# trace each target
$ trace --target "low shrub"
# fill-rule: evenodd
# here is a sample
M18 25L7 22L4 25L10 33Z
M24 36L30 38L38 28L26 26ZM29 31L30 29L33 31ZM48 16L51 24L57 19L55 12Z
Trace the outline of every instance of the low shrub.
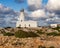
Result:
M47 48L44 46L40 46L42 45L38 46L38 48Z
M58 30L60 32L59 28L60 29L59 25L58 27L54 28L51 29Z
M3 33L4 36L13 36L15 34L11 33L7 32L9 33Z
M15 33L15 37L23 38L30 37L37 37L38 35L32 32L27 32L20 30L16 32Z
M60 33L53 32L51 33L47 33L48 36L60 36Z
M38 35L36 33L32 32L28 32L29 37L37 37Z
M50 46L49 48L56 48L54 46Z
M41 31L37 31L37 33L42 34L43 34L45 33Z
M27 33L23 31L18 31L16 32L15 33L15 37L23 38L27 37Z

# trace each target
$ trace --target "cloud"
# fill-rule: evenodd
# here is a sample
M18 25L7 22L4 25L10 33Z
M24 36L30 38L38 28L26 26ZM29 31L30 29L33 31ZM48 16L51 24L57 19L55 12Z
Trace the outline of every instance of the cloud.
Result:
M28 2L28 11L31 11L29 15L30 18L31 16L31 20L36 20L40 22L41 24L42 22L44 26L44 23L46 25L52 23L59 23L60 15L60 4L59 0L48 0L47 4L45 4L43 5L42 0L27 0ZM42 8L43 6L45 7L47 8Z
M47 26L48 24L46 22L46 18L47 20L48 16L46 16L45 10L43 9L39 9L31 12L27 11L26 14L26 19L29 20L37 21L39 26Z
M24 0L13 0L17 3L24 3Z
M28 10L30 11L34 11L40 9L42 5L42 0L27 0L28 6Z
M46 23L51 24L60 24L60 18L58 19L53 20L55 19L48 19L48 21L46 21Z
M5 15L3 14L8 15L10 14L11 15L15 14L16 15L15 13L17 12L13 12L15 11L7 7L2 5L1 3L0 5L0 15Z
M51 18L47 15L46 14L45 8L44 10L42 7L43 3L42 5L42 0L27 0L28 2L28 11L32 11L29 15L30 18L31 16L31 20L35 20L39 22L39 24L43 26L43 25L47 25L46 19Z
M52 18L56 16L56 15L53 11L52 13L50 12L46 12L46 13L49 18Z
M14 11L15 11L1 4L0 4L0 26L5 27L5 26L8 26L11 25L12 26L12 24L9 24L11 21L14 21L14 19L16 19L17 16L17 12ZM12 20L13 19L13 20ZM15 20L16 21L16 20ZM13 23L14 23L14 22Z
M47 13L47 17L48 15L49 17L50 18L46 19L48 24L55 23L60 23L59 19L60 21L60 1L59 3L60 0L48 0L48 2L46 6Z
M47 6L47 10L53 12L57 13L60 12L60 0L48 0Z
M60 18L56 16L52 17L51 19L51 17L46 19L46 23L51 24L55 24L53 23L57 24L60 23Z
M45 11L43 10L35 10L37 11L33 11L30 16L33 17L39 18L40 17L45 17Z

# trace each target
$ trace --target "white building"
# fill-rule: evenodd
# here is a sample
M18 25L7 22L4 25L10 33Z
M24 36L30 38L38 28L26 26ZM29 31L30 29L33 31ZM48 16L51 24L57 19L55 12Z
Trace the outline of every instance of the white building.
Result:
M16 24L16 27L37 27L37 21L25 21L24 10L21 10L20 13L18 20Z
M54 28L58 26L57 24L50 24L51 27Z

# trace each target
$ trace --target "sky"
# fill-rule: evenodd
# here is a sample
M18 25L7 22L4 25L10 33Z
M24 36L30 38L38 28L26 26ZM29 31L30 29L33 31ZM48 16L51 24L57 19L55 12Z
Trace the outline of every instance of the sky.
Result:
M38 21L40 26L44 26L55 23L60 24L60 4L59 0L0 0L0 27L13 26L14 27L18 19L19 15L19 11L24 8L25 10L25 14L26 20L31 20ZM5 25L4 26L4 24L5 24Z
M23 8L26 8L27 6L27 1L26 1L23 3L18 3L17 1L13 0L0 0L0 4L4 4L3 5L8 7L16 11L18 11Z
M15 1L16 0L0 0L0 4L4 4L3 5L8 7L16 11L18 11L23 8L25 8L26 9L28 5L27 2L27 0L23 0L25 1L23 3ZM47 3L47 0L43 0L42 3L45 4Z

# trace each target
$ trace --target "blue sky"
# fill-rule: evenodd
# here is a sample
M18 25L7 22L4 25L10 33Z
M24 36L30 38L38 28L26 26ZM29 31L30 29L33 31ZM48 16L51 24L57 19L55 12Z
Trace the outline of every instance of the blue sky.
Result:
M0 0L0 3L3 4L3 5L13 9L14 10L18 11L22 8L26 8L27 6L27 1L26 1L23 3L17 3L13 0Z
M47 0L44 0L42 1L44 5L45 4L49 1Z
M3 5L13 9L13 10L18 11L23 8L25 8L26 9L28 5L27 2L27 0L26 0L22 3L17 3L13 0L0 0L0 4L4 4ZM45 4L47 3L47 0L42 0L42 3Z

